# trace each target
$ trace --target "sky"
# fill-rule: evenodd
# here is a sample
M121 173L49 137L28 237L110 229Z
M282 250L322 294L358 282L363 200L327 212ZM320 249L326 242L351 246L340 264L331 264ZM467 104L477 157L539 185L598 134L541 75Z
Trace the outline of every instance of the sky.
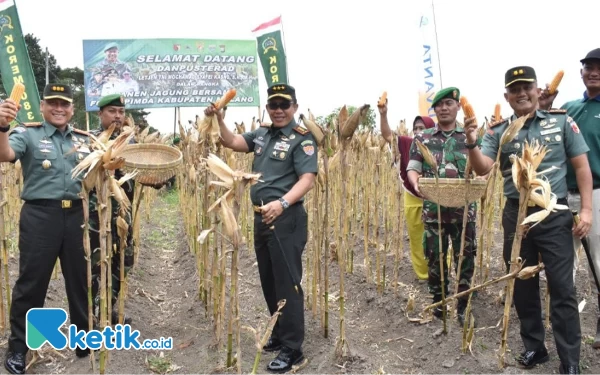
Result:
M579 72L582 58L591 50L600 47L596 27L600 10L600 2L592 0L572 0L565 2L526 0L481 1L473 0L416 0L400 1L372 0L351 5L346 1L294 1L234 0L218 3L188 0L174 0L152 3L145 0L105 0L98 2L83 0L16 0L23 33L30 33L37 37L42 48L48 48L62 68L75 67L83 68L83 39L144 39L167 38L220 39L256 39L251 30L260 24L281 15L290 84L296 88L299 105L297 114L310 112L325 116L340 106L370 104L374 109L382 91L388 92L388 118L393 128L404 118L410 124L418 112L418 91L424 87L423 54L423 39L419 25L423 11L434 9L442 87L456 86L472 105L480 123L492 114L496 103L501 103L504 118L513 113L504 98L504 75L507 69L521 65L533 66L541 84L549 83L559 69L565 72L554 107L582 96L584 89ZM232 127L234 121L248 123L264 109L267 86L259 65L260 79L261 109L229 107L225 122ZM148 123L162 132L173 131L175 109L149 109ZM202 107L182 107L180 113L183 124L204 112Z

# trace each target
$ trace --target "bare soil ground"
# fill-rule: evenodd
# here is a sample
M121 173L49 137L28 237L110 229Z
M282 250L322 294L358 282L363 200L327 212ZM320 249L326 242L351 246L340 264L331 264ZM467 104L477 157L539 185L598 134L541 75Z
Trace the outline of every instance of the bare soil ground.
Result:
M387 287L383 293L378 292L376 286L365 279L362 244L356 243L354 273L346 276L347 313L346 330L350 353L346 358L337 358L335 354L336 339L339 335L339 311L336 300L339 277L337 262L330 264L330 278L331 310L328 337L324 338L320 317L313 315L310 306L306 305L306 337L303 349L309 361L301 373L354 373L373 374L396 373L557 373L559 364L551 329L547 333L546 342L551 358L549 362L531 370L522 370L516 367L514 358L522 349L516 312L512 309L508 342L510 351L507 355L505 368L499 370L497 355L501 340L500 332L503 307L499 298L502 286L498 284L480 292L473 300L477 326L470 351L461 352L462 330L455 318L448 321L448 334L440 334L442 323L439 319L423 324L409 322L405 310L410 294L415 297L416 311L409 315L414 318L431 299L426 286L415 281L406 244L399 271L399 282L396 294L391 283L393 256L387 256ZM235 368L225 369L226 348L214 346L213 322L198 298L198 278L194 256L188 249L176 193L163 192L153 203L142 224L142 247L138 262L130 274L126 311L133 319L133 327L141 332L143 338L173 337L173 350L160 352L150 350L110 352L106 373L236 373ZM257 327L268 320L268 312L262 294L254 255L244 247L240 257L240 292L241 324ZM584 373L600 373L600 352L591 348L591 339L595 332L598 306L588 284L587 261L583 259L576 279L578 300L588 302L580 316L582 329L581 363ZM89 359L79 359L70 351L57 352L46 348L41 351L42 356L29 368L28 373L93 373ZM243 373L250 373L256 352L252 335L243 329L241 336ZM51 281L46 306L67 307L62 276ZM263 353L258 371L264 374L266 365L276 354ZM10 259L11 283L17 278L18 258ZM497 261L491 265L492 278L503 273L502 265ZM499 259L501 237L499 232L492 253L494 259ZM2 337L1 347L5 349L8 330ZM2 365L0 372L7 373Z

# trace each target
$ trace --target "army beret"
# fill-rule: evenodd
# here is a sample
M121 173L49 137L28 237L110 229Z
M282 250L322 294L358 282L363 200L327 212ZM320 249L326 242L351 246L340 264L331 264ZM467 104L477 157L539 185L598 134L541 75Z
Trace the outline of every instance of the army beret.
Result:
M536 74L533 68L528 66L520 66L509 69L506 73L505 76L505 87L509 87L511 85L516 82L535 82L537 79Z
M63 84L49 84L45 86L43 93L43 100L54 99L60 99L72 103L73 101L73 93L70 86Z
M268 88L267 92L268 94L268 100L276 97L280 97L288 100L293 102L297 102L296 97L295 88L289 85L285 84L277 84Z
M107 95L103 97L99 100L98 105L99 109L101 109L106 106L110 106L125 107L125 100L123 95L119 94L110 94L112 95Z
M441 90L437 92L431 104L431 107L435 107L436 104L441 100L446 98L450 98L455 100L458 101L460 100L460 91L458 88L454 87L449 87Z

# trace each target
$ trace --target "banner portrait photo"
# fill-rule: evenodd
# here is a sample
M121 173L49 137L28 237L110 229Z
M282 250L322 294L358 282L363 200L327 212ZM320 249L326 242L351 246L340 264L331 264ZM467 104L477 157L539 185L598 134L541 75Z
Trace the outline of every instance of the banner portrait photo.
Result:
M123 93L128 108L195 107L204 106L219 99L228 89L235 87L237 91L236 97L230 102L229 106L259 106L258 66L256 55L256 40L212 40L190 39L132 39L130 40L83 40L86 111L98 111L97 102L103 96L116 93Z

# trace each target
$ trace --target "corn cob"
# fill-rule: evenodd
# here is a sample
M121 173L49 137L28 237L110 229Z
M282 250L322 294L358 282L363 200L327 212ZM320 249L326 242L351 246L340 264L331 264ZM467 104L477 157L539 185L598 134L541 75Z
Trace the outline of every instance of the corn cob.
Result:
M474 110L473 109L471 105L468 101L466 97L462 96L460 100L465 117L466 118L474 118L475 116Z
M306 127L312 134L315 138L317 143L317 145L321 145L325 137L323 132L321 128L313 121L302 114L300 114L299 118L301 119Z
M346 105L344 105L340 110L338 115L338 119L337 123L338 127L338 132L339 130L340 134L343 127L349 116L348 111Z
M501 113L501 106L498 102L495 106L494 113L494 121L497 121L501 119L502 118Z
M381 107L386 104L387 97L387 93L388 92L384 91L381 96L378 102L377 106L380 107Z
M215 104L215 108L218 110L223 109L236 95L236 90L237 89L233 88L227 91Z
M555 94L558 87L564 75L564 71L560 70L555 76L551 82L548 88L548 93L551 95Z
M22 98L25 91L25 86L21 83L15 83L11 92L10 99L12 99L17 106L18 106ZM10 122L14 120L14 118L10 118L9 121Z
M364 104L364 105L356 109L352 114L345 122L340 130L342 138L349 138L353 135L359 124L363 121L366 116L370 106L369 104Z
M20 83L16 83L13 87L10 97L17 105L19 104L22 98L25 91L25 87L24 85Z

